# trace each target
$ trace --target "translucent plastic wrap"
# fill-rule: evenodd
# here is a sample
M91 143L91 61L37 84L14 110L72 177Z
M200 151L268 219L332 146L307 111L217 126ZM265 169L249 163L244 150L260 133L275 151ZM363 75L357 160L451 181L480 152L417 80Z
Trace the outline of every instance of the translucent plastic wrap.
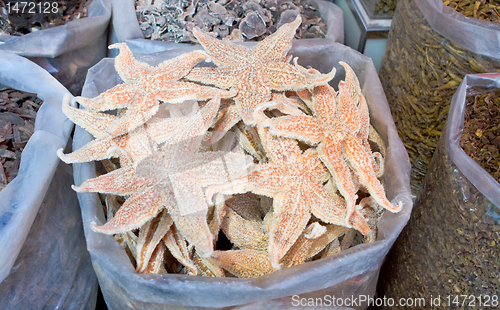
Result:
M310 65L322 72L329 72L334 65L341 72L340 60L347 62L357 74L370 107L372 123L387 144L384 181L388 199L393 202L401 200L404 204L403 210L397 214L386 212L380 222L378 239L374 242L357 246L331 257L274 272L268 275L252 279L224 278L212 278L174 274L137 274L124 249L110 236L94 232L90 228L90 222L95 221L99 226L105 221L102 207L98 195L93 193L78 194L82 211L87 243L104 297L110 309L164 309L171 305L191 307L232 307L239 308L246 304L250 308L284 309L294 306L294 294L301 298L330 295L349 297L364 294L373 296L380 266L391 245L408 220L412 205L409 183L410 166L406 152L398 136L374 66L370 59L347 47L336 43L314 45L304 40L296 41L289 54L299 57L298 63L305 66ZM120 82L115 71L112 59L105 59L90 70L83 91L84 96L93 97ZM164 60L200 47L194 46L188 49L178 49L155 54L137 56L139 60L155 65ZM95 163L74 164L75 185L96 176ZM78 149L91 140L91 135L77 126L73 148ZM344 75L339 73L331 83L336 86ZM366 304L357 308L365 308Z
M465 75L477 73L496 72L500 70L500 53L498 47L500 43L500 25L466 17L451 8L443 5L441 0L400 0L393 18L385 55L383 57L379 74L400 136L408 152L412 166L412 193L416 195L420 187L445 124L452 96Z
M500 90L500 74L481 74L479 75L467 75L452 99L448 121L433 158L421 190L415 202L412 217L393 247L382 270L384 275L380 281L380 293L388 297L420 297L427 298L440 295L442 305L449 301L446 296L463 295L457 299L461 303L466 299L464 304L488 307L498 307L500 252L498 245L500 228L500 184L487 172L463 151L459 145L464 125L464 116L467 88L480 86Z
M178 43L150 40L146 40L138 24L135 8L135 0L128 0L124 1L118 0L112 0L117 5L113 5L112 30L112 42L126 42L134 53L153 53L178 48L188 47L192 44L186 43ZM343 12L338 6L331 2L320 0L310 0L318 8L321 15L326 21L327 25L327 31L325 39L340 43L344 42ZM113 50L108 55L115 56L117 51ZM316 39L303 39L306 40L318 40Z
M60 163L51 182L48 190L31 229L9 276L0 283L0 303L3 309L95 309L97 295L97 281L86 246L83 230L80 210L76 194L70 187L73 177L71 166Z
M87 71L91 67L106 55L107 45L107 30L111 15L111 0L93 0L88 8L88 17L71 21L64 25L34 32L21 36L0 36L0 50L7 51L20 55L28 57L51 73L58 80L74 95L80 94Z

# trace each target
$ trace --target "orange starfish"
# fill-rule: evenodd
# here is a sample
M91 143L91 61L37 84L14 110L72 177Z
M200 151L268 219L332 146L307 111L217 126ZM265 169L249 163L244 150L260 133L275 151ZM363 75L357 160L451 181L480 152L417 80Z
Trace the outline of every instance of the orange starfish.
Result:
M270 230L270 237L268 250L274 269L280 269L279 261L296 241L306 226L312 214L325 222L344 226L344 214L346 210L346 205L343 199L337 195L327 192L322 184L330 177L318 158L315 149L308 149L302 154L297 142L291 139L273 137L260 125L266 118L260 109L255 114L260 137L269 159L269 163L256 165L249 175L226 184L210 186L206 192L206 198L210 201L215 193L232 194L243 193L248 191L273 198L273 218ZM364 234L368 233L370 230L361 214L355 210L353 214L353 225Z
M171 103L179 103L189 99L204 100L212 98L215 94L215 90L210 87L198 85L194 83L177 81L187 74L197 63L208 58L206 54L199 51L181 55L166 61L155 67L151 67L147 64L136 60L128 47L125 43L118 43L110 46L110 48L120 48L120 53L115 59L115 69L125 83L116 86L92 99L78 97L74 99L87 109L93 111L103 111L126 108L125 113L104 130L113 137L129 132L143 124L155 114L159 107L159 100ZM220 90L223 98L232 97L235 93Z
M194 28L193 33L217 67L194 68L190 73L185 76L186 79L216 86L221 88L234 90L236 94L234 99L235 104L228 107L223 111L224 117L217 122L210 142L215 142L236 123L242 119L248 125L256 125L253 117L254 109L261 103L271 100L271 90L283 91L305 89L324 84L331 80L335 74L335 68L329 74L314 74L306 73L285 61L290 58L286 56L297 28L301 22L300 14L293 22L282 26L273 34L262 41L250 50L240 45L215 39L209 35L202 32L198 28Z
M113 234L125 232L139 227L157 215L161 210L166 209L172 218L177 228L189 242L195 245L203 252L208 254L213 251L212 237L206 219L207 207L201 187L226 182L233 176L239 176L245 173L245 164L248 159L245 155L233 153L213 152L197 153L202 137L210 125L219 107L220 97L217 93L214 98L172 135L160 152L150 155L139 163L136 172L133 166L126 166L99 177L85 181L81 186L73 188L79 192L94 192L109 193L117 195L130 195L122 206L111 220L102 226L93 226L94 230L102 233Z
M345 81L339 84L339 94L337 98L332 86L326 85L316 87L312 92L312 101L305 98L316 118L311 116L287 116L271 119L265 122L264 126L268 127L271 134L283 137L298 139L311 145L319 144L318 149L319 156L326 165L335 181L338 189L347 202L347 210L345 220L346 225L353 225L353 217L357 197L355 188L351 174L351 170L356 174L360 182L368 191L377 203L392 212L401 211L402 203L395 207L386 197L383 187L377 178L374 169L373 156L366 143L362 140L366 135L367 126L369 132L369 121L366 116L366 111L364 99L359 90L359 83L351 76L354 74L348 65L341 62L348 73ZM353 98L361 98L359 108ZM306 96L303 92L298 95Z

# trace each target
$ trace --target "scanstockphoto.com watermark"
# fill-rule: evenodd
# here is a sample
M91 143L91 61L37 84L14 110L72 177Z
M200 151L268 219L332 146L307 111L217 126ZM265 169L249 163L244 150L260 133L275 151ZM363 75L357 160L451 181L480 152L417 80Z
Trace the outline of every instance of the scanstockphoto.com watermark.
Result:
M334 295L324 295L323 297L311 298L302 298L298 295L294 295L292 298L292 306L297 307L349 307L372 306L386 306L393 307L391 306L426 307L426 302L425 298L405 298L377 297L373 297L369 295L363 295L335 297Z
M357 307L372 306L421 308L436 307L449 307L453 306L458 307L498 307L500 303L498 295L458 295L448 295L444 296L440 295L435 296L431 295L427 298L421 297L408 298L378 297L373 297L369 295L364 295L335 297L334 295L326 295L316 298L306 298L295 295L292 296L292 306L297 307Z

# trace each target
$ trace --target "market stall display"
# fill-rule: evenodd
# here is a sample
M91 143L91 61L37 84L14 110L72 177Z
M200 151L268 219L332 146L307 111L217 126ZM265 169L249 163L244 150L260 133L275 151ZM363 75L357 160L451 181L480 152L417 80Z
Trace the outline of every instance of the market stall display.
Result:
M386 50L379 73L399 134L409 154L412 165L412 193L416 195L420 187L446 121L451 98L465 75L474 73L495 72L500 70L500 58L498 51L500 25L472 18L468 18L439 1L431 0L405 0L399 2L393 19Z
M225 99L219 104L217 96L197 108L193 103L182 106L177 103L165 111L163 105L152 104L147 109L140 108L140 103L149 102L149 94L166 98L167 103L173 91L163 91L149 87L145 95L138 93L133 98L141 99L130 103L127 98L132 98L126 94L134 90L126 84L133 83L138 90L143 88L144 78L151 78L164 69L174 76L184 77L183 81L178 82L167 76L162 78L164 83L184 83L184 85L172 88L182 92L193 88L192 81L201 81L206 74L215 76L216 68L198 67L184 69L171 69L172 64L179 65L179 61L163 62L166 59L192 59L191 67L204 58L199 48L180 49L154 55L144 55L136 58L157 67L150 67L141 62L135 62L124 44L114 45L121 48L115 66L121 77L117 76L112 60L104 60L91 70L82 97L75 100L91 110L86 112L85 110L71 110L75 115L71 117L90 131L97 139L94 139L77 126L72 154L58 153L65 160L72 160L77 162L88 154L97 154L86 151L94 148L100 149L103 158L119 156L121 168L116 169L117 161L105 162L104 168L113 170L96 179L95 163L74 163L76 189L79 193L88 244L106 301L110 307L162 307L166 305L208 306L208 307L234 306L253 302L262 303L265 300L272 304L291 300L287 297L295 293L305 293L326 289L326 291L336 292L341 289L345 295L361 288L368 293L373 293L373 278L378 274L372 271L379 269L382 259L399 231L404 225L411 208L411 201L408 184L409 164L403 147L399 141L372 62L364 56L342 45L330 43L327 49L322 43L315 47L308 44L307 47L299 43L290 52L299 57L298 63L291 64L285 60L292 58L284 56L292 44L278 44L285 53L278 58L263 63L260 66L281 66L283 70L287 69L291 79L295 75L297 80L291 80L299 88L309 85L300 83L319 83L328 89L325 83L332 79L332 67L336 67L341 72L350 71L339 64L339 60L349 64L359 80L360 89L363 95L353 101L366 99L371 113L371 124L379 133L385 147L383 184L394 211L403 206L403 210L399 213L386 212L380 221L376 240L367 244L359 244L336 255L289 268L284 268L265 275L258 268L250 268L250 273L241 273L241 276L252 275L251 272L259 271L252 276L261 276L247 280L228 276L227 269L218 275L224 275L212 280L203 277L195 277L188 273L203 272L191 266L189 260L206 259L210 252L213 258L225 255L219 252L230 252L227 248L217 252L210 248L219 241L214 242L210 230L214 226L206 222L205 202L194 197L187 204L181 199L175 199L178 190L184 198L185 188L194 189L201 184L204 191L211 187L212 193L225 192L224 187L231 189L227 179L242 183L243 192L255 177L256 168L248 166L249 155L281 153L275 143L267 144L262 141L263 149L253 142L255 137L248 133L244 136L247 142L243 147L248 153L241 153L241 148L226 140L231 138L231 132L237 134L245 122L251 126L254 120L258 123L261 117L271 117L270 115L251 112L260 102L248 101L258 97L244 95L247 88L239 86L237 83L247 83L245 79L235 78L233 85L226 84L220 91L223 96L235 96L236 105L231 103L233 99ZM144 129L141 124L155 112L161 115L182 115L174 119L179 124L169 128L180 132L172 136L174 139L159 153L153 154L133 152L129 157L119 145L130 151L135 143L129 144L139 133L145 129L147 133L162 122L152 116ZM283 111L294 111L296 113L310 109L298 99L294 101L285 95L265 90L267 88L283 91L278 84L286 81L279 71L269 71L269 80L263 79L248 90L262 92L262 102L268 101L273 96L272 102L279 105ZM145 191L135 193L115 212L117 204L123 203L123 200L112 198L117 196L111 195L112 199L106 199L107 208L106 215L110 221L107 222L97 195L85 191L102 191L103 187L122 183L124 191L133 190L134 186L127 189L137 179ZM168 206L164 209L156 209L158 189L148 179L147 175L151 173L168 175L171 168L179 173L170 177L174 189L168 192L162 190L160 203L173 201L181 207ZM255 204L254 197L234 197L230 210L226 209L226 216L252 225L248 214L242 214L239 200L247 198L247 203ZM204 131L198 132L211 124L210 117L223 104L215 129L209 137L212 143L218 143L207 149L207 146L201 147L204 152L196 153L200 142L205 137ZM266 128L250 127L246 131L257 131L258 137L272 142L275 139L289 145L290 159L293 159L295 141L266 134ZM268 249L274 258L267 265L279 269L278 262L289 248L279 249L282 245L279 236L281 233L275 230L276 237L271 242L277 250ZM230 65L240 54L248 53L244 47L232 47L215 57L230 57L225 63ZM233 245L244 247L244 240L232 234L231 227L220 224L223 232L217 235L231 239ZM324 225L315 220L309 230L304 231L304 238L321 237ZM217 151L216 147L227 147L234 152L214 158L204 166L205 157ZM193 167L185 172L183 157L199 156L200 167ZM119 112L117 116L105 116L98 109L113 109L127 105L127 112ZM302 156L313 161L318 168L324 165L314 157L315 148L311 146ZM207 52L224 51L227 44L213 42L207 45ZM149 201L148 208L128 208L141 196ZM249 176L245 169L243 172L235 171L231 162L245 162L247 168L251 168ZM249 59L253 57L278 57L273 54L261 54L262 48L254 47ZM336 86L353 75L343 73L335 77L331 84ZM161 253L171 253L169 261L178 261L174 264L163 264L163 261L155 258L162 257ZM303 224L288 233L296 240L305 227ZM363 167L373 169L373 167L380 167L376 158L373 162L368 158ZM92 129L86 118L99 120L98 129ZM280 281L279 287L269 287L263 290L261 284ZM186 172L194 182L188 182L182 187L174 187L183 182ZM261 197L259 205L269 210L269 200ZM206 125L186 127L183 130L180 121ZM120 214L121 208L132 211L140 217L127 217L128 211ZM160 271L158 275L146 275L136 271ZM274 38L269 37L259 44L274 44ZM352 242L346 241L355 236L343 236L346 249ZM162 274L162 272L177 270L187 274ZM189 226L199 227L196 234L189 234ZM185 94L201 96L201 91L186 91ZM138 234L128 232L134 227L142 226ZM122 248L113 237L104 234L113 234L127 249ZM359 219L357 209L351 209L354 219ZM169 154L180 160L168 163ZM84 161L100 159L101 155L86 158ZM349 265L349 275L339 271ZM156 243L157 247L148 246L156 239L164 242ZM212 49L212 44L222 44L221 49ZM353 147L363 154L365 146ZM310 65L320 71L305 69L303 66ZM225 162L227 165L225 168L212 170ZM364 134L369 134L366 124L362 126ZM213 173L213 177L208 180L204 173ZM153 214L139 210L159 210ZM327 212L321 215L315 208L316 215L325 218ZM167 186L170 182L160 181L161 186ZM121 175L133 182L116 178ZM139 118L132 116L139 111L142 116ZM192 150L195 153L186 153L178 150ZM342 224L344 220L337 217L337 224ZM233 125L241 119L243 121L233 129ZM340 195L349 199L348 191ZM150 264L141 263L146 256ZM215 96L212 90L206 93L211 97ZM363 195L379 195L369 191ZM207 36L200 32L195 34L200 37ZM158 138L170 131L162 131ZM153 139L149 145L155 150ZM211 202L218 202L216 194ZM307 103L308 94L302 94ZM119 101L110 101L111 98L120 98ZM351 223L359 228L357 220ZM217 66L225 62L214 61ZM218 219L210 214L208 219ZM350 93L358 93L348 87ZM197 191L189 191L191 197ZM302 217L307 225L308 217ZM165 237L161 231L173 237ZM192 256L194 251L202 255ZM336 277L331 275L344 274L344 276ZM193 209L193 207L203 206L201 209ZM140 252L138 249L152 249ZM276 43L284 39L282 35ZM346 96L346 88L341 93ZM283 104L277 103L281 97ZM363 116L368 110L363 108ZM219 172L227 171L227 176ZM363 176L361 182L367 184ZM136 243L137 247L127 245ZM231 204L230 199L224 205ZM310 283L304 289L304 283ZM157 214L160 216L150 221ZM187 221L186 216L194 221ZM191 246L186 246L186 239ZM355 171L366 176L364 172ZM207 184L214 181L218 184ZM311 99L317 103L319 99ZM273 202L274 207L280 206ZM266 252L261 251L269 258ZM216 85L215 78L212 83ZM182 139L183 134L188 134Z

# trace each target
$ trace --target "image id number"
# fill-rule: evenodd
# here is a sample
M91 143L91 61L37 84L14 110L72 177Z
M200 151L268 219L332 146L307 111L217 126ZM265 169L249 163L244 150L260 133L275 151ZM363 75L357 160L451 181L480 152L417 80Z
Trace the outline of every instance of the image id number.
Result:
M472 307L476 306L489 307L497 307L499 304L499 300L497 295L481 295L477 296L471 295L457 295L453 296L447 295L446 300L447 306L451 306L466 307L464 306Z
M59 2L37 2L17 1L15 2L7 2L6 7L7 13L10 14L14 13L17 14L41 14L41 13L45 14L54 13L52 14L58 13L59 9Z

